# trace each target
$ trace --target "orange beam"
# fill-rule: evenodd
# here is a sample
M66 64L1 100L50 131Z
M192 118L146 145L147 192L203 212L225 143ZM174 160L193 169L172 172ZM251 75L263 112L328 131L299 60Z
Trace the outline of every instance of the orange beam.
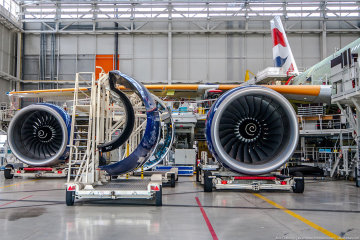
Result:
M224 91L228 90L241 86L239 85L231 84L228 84L224 85L219 85L219 88L217 89L222 90L226 90Z
M259 85L262 86L267 87L276 91L282 94L288 94L303 95L314 96L318 96L320 92L320 86L318 85ZM219 90L229 90L241 86L239 85L219 85Z
M149 90L186 90L197 91L199 85L197 84L187 84L189 85L181 84L165 85L163 84L157 84L153 85L143 85ZM117 87L121 90L125 90L128 89L123 86L121 86Z
M318 96L320 92L320 85L260 85L266 87L267 87L276 91L282 94L307 95L308 96ZM196 84L179 84L169 85L159 84L157 85L145 85L146 88L150 90L177 90L194 91L198 91L200 85ZM10 92L10 94L38 93L59 92L69 92L74 91L74 88L66 88L64 89L54 89L38 90L24 91ZM228 84L230 85L214 85L214 89L215 88L226 91L240 86L241 85L234 85ZM127 90L124 86L117 87L121 90ZM87 91L89 88L80 88L80 91Z
M320 92L320 85L262 85L264 86L274 90L282 94L290 94L301 95L314 96L318 96Z
M33 93L45 93L62 92L71 92L75 91L75 88L65 88L61 89L51 89L39 90L35 90L19 91L11 92L8 94L16 94ZM80 91L85 91L89 90L89 88L79 88Z

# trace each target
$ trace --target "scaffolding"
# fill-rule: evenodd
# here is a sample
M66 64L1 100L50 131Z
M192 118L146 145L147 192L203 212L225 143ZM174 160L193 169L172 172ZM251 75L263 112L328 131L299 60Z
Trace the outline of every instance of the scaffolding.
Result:
M359 158L360 148L360 121L359 117L360 113L360 65L357 54L352 54L350 48L341 54L338 58L333 60L331 64L331 75L329 79L333 86L332 103L337 105L353 129L352 134L353 139L356 141L357 149L356 157L354 158L353 167L354 177L356 181L356 185L360 188L360 162Z
M70 137L70 155L68 165L68 177L66 187L66 204L69 206L73 205L76 199L90 198L103 199L117 199L121 198L134 199L155 199L156 206L162 205L162 174L154 174L149 178L131 176L128 174L113 179L98 167L111 162L104 159L105 156L101 156L97 146L111 140L115 132L121 128L125 121L123 116L124 112L121 106L113 104L112 100L116 100L109 88L107 74L101 73L98 80L95 79L95 72L92 76L91 93L88 99L79 99L80 88L79 83L81 73L77 73L75 81L74 99L72 109L72 123ZM146 123L146 117L142 103L134 94L130 96L135 112L135 126L132 134L125 145L125 153L117 155L114 159L118 161L129 155L132 150L135 149L141 140L142 132ZM84 121L88 124L80 123Z

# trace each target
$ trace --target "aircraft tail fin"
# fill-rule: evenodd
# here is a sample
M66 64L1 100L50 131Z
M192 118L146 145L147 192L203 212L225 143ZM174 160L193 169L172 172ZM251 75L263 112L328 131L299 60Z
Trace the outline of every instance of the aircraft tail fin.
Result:
M276 16L270 21L271 25L271 30L273 45L273 57L274 63L276 67L281 67L289 74L290 72L294 74L299 74L297 66L290 47L285 31L283 25L279 16Z

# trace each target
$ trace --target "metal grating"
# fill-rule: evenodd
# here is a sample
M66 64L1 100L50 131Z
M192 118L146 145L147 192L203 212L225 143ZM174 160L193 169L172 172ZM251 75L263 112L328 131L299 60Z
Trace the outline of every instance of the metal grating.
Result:
M137 179L122 179L112 180L111 182L104 184L106 185L96 186L95 189L98 190L147 190L147 187L150 182L150 178L146 179L141 179L143 180Z
M308 116L323 115L324 113L324 106L322 105L300 105L297 110L297 114L303 116Z

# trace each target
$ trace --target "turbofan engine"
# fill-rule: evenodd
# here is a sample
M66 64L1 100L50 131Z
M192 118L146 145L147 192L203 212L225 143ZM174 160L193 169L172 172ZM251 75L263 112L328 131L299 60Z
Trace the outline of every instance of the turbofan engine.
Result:
M234 171L244 174L251 174L251 175L268 173L278 168L288 160L292 155L297 145L299 134L297 118L294 109L286 98L275 91L265 87L255 86L248 86L246 87L239 87L231 90L222 95L214 104L208 114L206 124L206 137L209 148L215 158L226 167Z
M52 104L42 103L38 104L34 104L26 107L17 112L10 123L8 130L8 142L13 154L21 161L32 166L50 166L55 164L60 160L65 158L67 153L67 146L70 132L71 118L62 108Z

